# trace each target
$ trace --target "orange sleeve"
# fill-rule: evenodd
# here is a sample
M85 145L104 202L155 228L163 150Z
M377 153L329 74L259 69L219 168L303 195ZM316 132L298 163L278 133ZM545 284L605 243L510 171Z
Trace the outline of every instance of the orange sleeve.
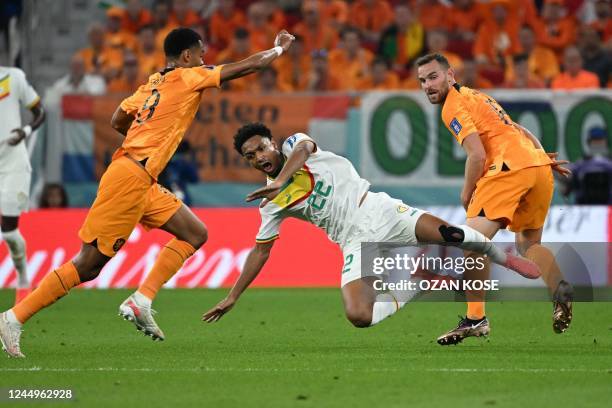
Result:
M195 91L200 91L207 88L216 87L220 87L221 77L221 70L224 65L218 65L216 66L202 66L183 70L182 77L188 87Z
M140 91L136 91L135 93L121 102L120 107L121 109L130 115L135 116L139 108L140 108L141 102L138 96L139 92Z
M459 100L460 96L456 95L451 101L447 99L442 110L442 119L445 125L458 142L462 144L464 139L469 135L473 133L477 133L477 130L469 114L464 108Z

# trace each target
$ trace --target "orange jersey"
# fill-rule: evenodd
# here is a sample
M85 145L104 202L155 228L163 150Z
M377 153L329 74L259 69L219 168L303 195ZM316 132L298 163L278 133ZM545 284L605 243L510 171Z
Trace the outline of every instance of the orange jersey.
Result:
M220 74L222 66L210 67L176 68L168 72L150 75L148 83L139 87L133 95L122 101L120 108L135 118L122 145L114 155L113 159L129 154L133 159L140 161L147 159L145 167L148 173L156 179L174 153L188 127L191 123L199 107L202 93L206 88L219 87L221 78Z
M461 145L466 137L474 132L478 134L486 152L485 177L496 175L504 168L512 171L535 166L549 165L551 161L544 151L536 148L531 141L514 123L499 104L491 97L485 94L467 87L456 84L450 89L442 110L442 118L445 125Z

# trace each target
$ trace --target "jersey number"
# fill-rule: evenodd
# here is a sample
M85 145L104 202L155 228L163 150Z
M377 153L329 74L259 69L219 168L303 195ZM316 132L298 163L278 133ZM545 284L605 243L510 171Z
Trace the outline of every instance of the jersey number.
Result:
M498 116L500 120L504 122L506 125L510 125L511 123L506 112L505 111L498 103L493 100L487 97L486 101L493 110Z
M326 198L330 195L332 188L331 186L327 186L327 188L323 191L323 181L318 181L315 185L315 187L312 193L307 200L307 203L313 207L318 210L322 209L326 203Z
M141 109L137 114L136 122L140 125L144 124L147 121L154 115L155 109L159 102L161 95L157 89L153 89L151 94L145 101ZM144 120L142 117L145 111L149 110ZM149 103L154 96L155 100L149 105Z

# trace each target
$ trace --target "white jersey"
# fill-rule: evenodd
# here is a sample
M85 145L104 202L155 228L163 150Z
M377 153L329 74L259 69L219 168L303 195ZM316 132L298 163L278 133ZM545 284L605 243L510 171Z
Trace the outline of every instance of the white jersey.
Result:
M6 140L12 137L11 130L22 127L20 106L23 106L29 109L37 103L40 98L36 92L27 81L25 73L18 68L0 67L0 173L30 172L31 170L27 148L24 140L16 146L9 146Z
M260 208L262 222L255 241L259 243L269 242L278 238L280 225L284 218L293 217L307 221L323 229L331 240L341 245L345 244L352 227L352 221L359 207L360 200L369 189L369 182L361 178L349 160L329 152L321 150L317 147L310 155L302 169L295 173L275 199ZM302 133L298 133L286 139L282 146L282 153L288 158L296 145L305 140L313 141L310 137ZM274 180L268 179L268 184Z

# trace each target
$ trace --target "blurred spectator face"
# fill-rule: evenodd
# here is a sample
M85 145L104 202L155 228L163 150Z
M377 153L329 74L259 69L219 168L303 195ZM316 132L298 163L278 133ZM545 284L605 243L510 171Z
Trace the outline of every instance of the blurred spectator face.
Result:
M186 15L189 10L189 1L187 0L173 0L173 10L177 15L181 17Z
M588 143L589 153L593 156L608 156L609 152L607 131L603 128L599 127L595 127L590 129L587 143Z
M395 23L400 30L404 30L408 28L412 22L412 15L409 7L404 5L398 5L395 9L394 17Z
M528 61L525 59L522 60L514 62L514 68L516 80L526 84L529 77L529 72Z
M136 19L137 19L142 8L142 6L140 2L140 0L128 0L126 4L126 9L131 18Z
M469 9L472 5L473 4L473 0L454 0L453 3L455 6L456 7L460 9L465 10Z
M248 54L250 51L250 43L248 31L244 30L236 31L233 42L234 50L239 54Z
M523 27L519 33L519 41L524 52L529 53L532 51L535 45L535 37L534 33L532 29L528 27Z
M436 30L438 31L430 31L427 35L427 46L430 52L442 52L446 50L448 43L448 38L446 33L442 31Z
M139 34L139 42L142 49L149 53L155 50L155 34L154 30L150 27L146 27L141 30Z
M328 66L328 59L327 54L324 50L320 50L313 53L312 62L313 69L318 72L321 73L327 72Z
M373 7L375 4L376 0L364 0L363 3L368 7Z
M317 26L319 23L319 16L320 18L318 2L311 0L304 0L302 7L302 13L303 19L306 25L311 26Z
M543 6L541 13L543 19L548 22L555 22L561 19L564 9L562 5L555 3L546 2Z
M57 184L48 184L44 186L40 199L40 208L65 208L68 206L68 202L66 193L64 189L61 185Z
M297 59L302 57L304 49L303 48L303 41L301 37L297 36L296 37L296 38L287 52L287 53L291 58L295 58Z
M343 36L343 41L344 47L348 53L353 54L357 53L361 46L360 38L358 33L354 31L346 31Z
M611 16L612 6L610 0L596 0L595 3L595 12L598 18L603 20Z
M477 75L478 71L476 62L473 60L464 60L463 67L461 71L461 82L467 86L475 85L477 79Z
M276 90L277 86L277 73L275 69L271 67L268 67L260 71L258 78L261 90L266 91L272 91Z
M138 61L136 57L133 53L129 52L124 54L123 73L125 78L129 83L133 83L137 82L139 68L138 70Z
M386 64L385 63L381 61L376 61L372 66L372 78L374 83L376 84L384 82L385 80L388 69Z
M582 58L579 51L576 47L571 46L565 49L564 56L564 68L570 75L574 76L578 74L582 69L583 63Z
M221 14L227 17L231 16L234 11L235 1L233 0L220 0L219 5L219 10Z
M264 28L267 24L267 19L268 17L265 6L261 3L254 3L249 6L248 11L248 19L250 24L254 27L260 28Z
M85 64L83 58L75 54L71 60L70 69L70 76L73 82L78 82L82 79L85 74Z
M601 47L601 40L597 31L591 27L585 26L581 29L578 41L578 43L581 49L589 51L598 51Z
M502 25L505 24L507 17L508 13L507 9L505 5L499 4L495 4L492 10L492 12L493 16L498 25Z
M98 24L93 24L89 31L89 40L90 44L93 49L98 50L102 49L104 44L104 31L103 27Z
M110 32L115 33L119 31L121 27L121 21L120 17L116 16L109 16L107 20L107 27Z
M163 2L155 4L153 11L153 18L154 22L158 27L162 27L166 25L168 21L169 8L167 4Z

